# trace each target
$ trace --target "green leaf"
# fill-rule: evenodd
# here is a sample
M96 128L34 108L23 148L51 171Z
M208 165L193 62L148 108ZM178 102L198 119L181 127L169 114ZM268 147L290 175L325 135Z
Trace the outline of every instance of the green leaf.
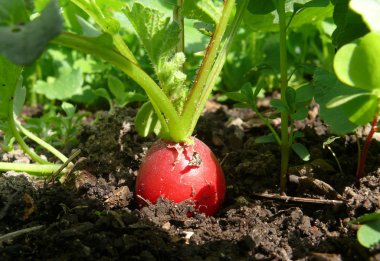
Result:
M293 8L294 8L293 11L294 13L298 13L302 11L307 8L316 7L324 7L328 6L330 1L328 0L312 0L314 1L309 1L305 3L294 3Z
M331 108L327 108L327 104L332 100L338 96L345 95L353 95L359 93L363 93L364 91L357 89L352 88L340 82L333 73L323 69L318 69L315 71L313 85L315 94L315 98L316 102L320 105L320 117L328 124L332 131L338 134L345 134L351 132L358 126L350 121L349 120L347 114L342 106Z
M23 77L21 76L20 76L16 86L16 89L14 95L13 106L14 104L13 109L15 114L18 115L21 113L25 101L26 95L26 88L22 86L23 81Z
M187 18L192 19L198 20L204 22L215 24L219 21L221 9L215 5L214 1L210 0L184 0L183 6L182 9L182 15Z
M244 95L240 92L226 92L225 95L230 99L234 101L240 102L244 103L247 102L245 95Z
M294 120L302 120L306 118L308 114L308 109L305 107L301 107L296 109L295 113L291 114L291 118Z
M13 102L13 98L15 94L16 87L19 86L22 67L13 64L6 59L0 55L0 93L1 91L0 100L0 121L7 121L9 113L9 103Z
M296 91L291 87L287 87L285 91L285 96L287 105L290 110L290 112L294 112L296 108Z
M339 79L346 84L352 86L366 90L371 90L380 88L380 34L378 33L371 32L362 37L358 43L347 44L339 49L334 59L334 69Z
M291 145L292 150L304 161L309 161L310 159L310 154L308 150L303 144L299 143L295 143Z
M66 102L63 102L61 106L64 111L65 111L66 115L70 117L74 117L75 115L75 110L76 110L74 105L70 103Z
M128 9L124 11L137 33L143 44L152 62L161 87L173 102L178 112L181 111L187 91L185 85L186 75L182 73L181 69L185 61L185 57L183 53L176 53L176 48L179 38L180 29L176 23L170 22L170 18L157 10L146 7L140 3L135 3L131 10Z
M286 104L282 101L279 99L272 99L270 102L270 104L274 107L275 107L277 112L283 112L288 111L289 113L289 109L287 105L288 104Z
M308 83L296 89L296 103L310 102L311 100L314 96L314 90L312 84Z
M165 15L157 10L143 6L141 3L136 2L130 11L128 7L124 12L132 24L143 44L154 66L156 66L160 63L162 55L166 58L174 53L174 51L178 42L180 30L176 23L170 23L170 17L165 16Z
M254 103L255 98L254 93L252 87L250 83L245 83L247 84L244 84L241 90L241 92L245 97L247 102L250 104Z
M253 14L266 14L270 13L275 10L276 10L276 5L275 7L274 1L270 0L271 1L263 0L251 0L248 5L247 10Z
M23 97L19 97L23 95L21 90L22 82L22 78L21 73L23 68L10 62L2 56L0 55L0 115L0 129L3 131L4 141L2 145L2 148L7 151L11 150L13 147L14 138L11 130L9 124L9 116L14 114L10 111L10 104L15 100L18 102L13 104L13 110L17 109L17 113L20 109L19 106ZM19 96L13 97L19 94Z
M110 107L110 111L113 111L113 103L109 93L108 93L106 89L102 88L97 88L99 89L94 90L94 94L100 97L101 97L105 98L108 102Z
M372 94L368 92L363 92L365 93L358 93L350 95L344 95L338 96L329 101L326 105L327 108L335 108L339 106L341 106L352 100L361 96L368 96Z
M380 219L377 219L364 224L362 224L357 233L357 237L360 244L368 248L372 246L377 243L380 243Z
M30 65L36 60L45 49L49 41L63 31L63 22L60 14L60 10L57 1L52 1L41 13L39 17L30 22L23 24L14 24L10 26L0 26L0 53L16 64L25 65Z
M123 98L125 95L125 87L123 83L116 77L112 75L109 75L108 78L108 86L111 92L117 100L123 100Z
M292 22L290 23L290 27L297 28L305 24L310 23L314 24L325 19L326 18L332 16L333 11L333 7L328 0L288 0L285 5L286 17L288 21L292 18ZM277 10L276 11L273 4L263 2L274 2L272 1L263 1L257 0L253 1L251 0L248 10L251 12L245 12L244 20L250 30L254 31L273 32L277 32L279 29L279 20Z
M135 118L135 126L137 131L140 136L145 137L149 135L149 134L153 132L154 132L157 136L161 129L161 125L155 112L151 103L150 102L146 102L139 110Z
M335 140L340 139L340 137L334 136L329 136L327 140L323 142L323 148L327 147L328 146L334 142Z
M376 114L377 114L378 104L378 97L374 95L362 95L358 97L349 101L343 105L343 107L349 120L355 124L360 125L364 125L372 121Z
M380 211L376 211L376 212L365 214L356 219L353 220L348 223L350 224L363 224L367 222L378 220L380 220Z
M101 34L102 36L102 31L99 30L93 26L93 25L83 18L79 16L77 16L77 18L78 22L81 27L82 34L83 36L92 37L99 37Z
M273 133L270 133L270 134L262 136L259 137L255 139L255 143L259 144L268 143L276 143L277 141Z
M333 44L339 47L343 46L345 44L349 43L358 38L364 35L369 31L361 16L353 11L349 8L349 4L350 0L340 0L336 1L333 15L334 21L337 26L332 36L333 40Z
M44 81L37 81L35 86L35 90L37 93L45 95L48 99L55 100L65 100L70 98L76 95L82 94L83 90L82 89L83 80L81 71L76 69L72 69L68 67L62 67L59 71L59 75L57 78L53 77L48 77L46 82Z
M368 27L371 31L380 33L380 16L379 18L380 10L380 0L351 0L349 6L350 4L351 9L358 13L359 14L361 14L363 19L366 23Z
M3 26L7 26L28 21L28 16L27 14L24 0L0 0L0 27Z

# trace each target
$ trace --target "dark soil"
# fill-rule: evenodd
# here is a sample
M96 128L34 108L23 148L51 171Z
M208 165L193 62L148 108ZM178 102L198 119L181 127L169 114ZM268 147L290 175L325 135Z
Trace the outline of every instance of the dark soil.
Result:
M336 162L329 150L323 149L322 144L328 137L328 131L311 110L308 120L296 124L305 133L305 137L298 140L309 148L311 160L305 163L292 154L289 172L290 176L288 196L322 199L341 200L343 204L310 203L261 197L258 193L278 193L280 158L279 146L268 144L255 144L253 139L268 132L251 110L231 109L210 102L196 130L196 136L210 146L222 163L227 182L226 201L217 216L211 218L195 212L190 218L187 214L193 206L184 204L174 204L166 200L160 200L157 204L138 209L134 199L134 184L139 164L154 138L140 138L135 132L133 122L135 111L131 109L120 110L114 115L104 114L95 124L83 126L79 136L81 155L74 170L63 184L37 180L28 176L9 172L0 175L0 260L369 260L380 260L380 250L376 248L367 250L358 243L356 237L357 227L347 224L351 219L380 209L380 164L379 160L380 144L374 140L371 145L367 165L367 175L361 181L358 187L354 187L357 156L356 136L347 136L336 141L331 145L344 170L340 174ZM12 154L2 154L3 160L12 161L29 161L17 151Z

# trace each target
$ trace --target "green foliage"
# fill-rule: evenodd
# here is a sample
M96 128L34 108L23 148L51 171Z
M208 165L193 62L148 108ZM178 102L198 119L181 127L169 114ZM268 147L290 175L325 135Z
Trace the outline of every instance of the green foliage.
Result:
M45 105L43 115L42 117L35 118L25 117L26 127L45 141L60 148L64 148L69 151L78 144L77 135L81 125L82 125L82 119L89 115L86 113L79 113L73 104L67 102L63 102L60 107L52 105Z
M334 66L335 72L339 79L346 84L355 87L366 90L380 89L380 33L371 32L360 38L358 43L353 43L345 45L341 48L340 48L335 57L334 62Z
M105 98L108 102L110 107L110 111L114 113L115 106L119 107L123 107L131 103L136 102L143 102L147 100L146 95L139 93L134 90L127 90L129 89L120 79L113 75L109 75L107 82L108 86L108 90L105 88L99 88L94 91L95 95Z
M182 15L187 18L198 20L208 23L213 24L217 23L218 20L219 22L220 14L220 6L218 6L211 0L184 0L184 4L182 8Z
M160 133L161 129L161 125L151 103L152 102L146 102L146 103L142 105L135 118L135 126L138 133L140 136L144 137L148 136L150 133L154 133L157 135Z
M63 29L62 22L58 5L56 1L51 1L41 13L40 16L31 21L27 20L25 5L23 6L20 0L12 1L2 0L0 3L0 9L4 14L0 16L0 53L16 64L25 65L30 65L35 59L39 57L46 47L49 41L60 33Z
M285 9L288 26L295 28L311 22L316 23L330 16L334 9L328 0L290 0L286 2ZM275 1L268 1L256 0L251 0L248 9L249 12L245 12L245 22L250 30L265 32L277 32L279 29L279 18L276 9Z
M380 33L380 19L379 15L380 11L380 1L378 0L351 0L350 3L350 8L356 12L356 13L360 14L370 30L371 31Z
M340 0L335 2L334 12L333 16L335 25L336 23L336 28L332 36L333 43L338 47L340 47L364 35L369 31L361 16L355 12L350 9L349 6L350 0Z
M14 97L16 92L21 92L22 77L21 76L22 67L16 65L10 62L2 56L0 54L0 89L1 93L0 98L0 130L2 130L4 134L4 142L1 147L6 151L12 150L13 146L14 138L11 130L9 124L9 118L13 116L13 110L17 110L18 113L23 103L23 98L25 97L25 93L17 96L16 98L17 102L14 108L12 105L14 101Z
M59 69L59 73L58 77L48 77L46 81L40 80L36 82L35 89L37 93L45 95L48 99L53 100L66 100L71 98L75 95L79 95L83 93L82 84L83 86L83 80L81 71L77 69L72 69L69 67L62 67Z
M340 82L334 74L326 70L320 68L315 71L314 77L313 84L315 91L315 101L319 104L320 108L319 113L320 117L328 124L333 132L339 134L343 134L351 132L358 126L349 120L349 116L347 115L346 110L349 106L349 104L338 106L328 107L327 105L334 99L339 96L354 95L365 92L363 90L352 88Z
M365 247L369 248L376 244L380 244L380 212L376 210L376 212L368 214L366 214L350 222L352 224L362 224L359 229L357 233L357 236L359 243Z
M291 146L291 148L299 157L300 158L304 161L309 161L310 159L310 152L308 150L303 144L299 143L293 143Z
M125 10L124 12L134 27L146 50L149 56L154 68L161 87L175 105L177 111L181 111L184 102L184 98L187 93L187 90L185 85L186 75L180 71L185 61L184 53L176 53L176 47L179 40L179 35L180 29L174 22L170 22L170 18L161 13L157 10L146 7L139 3L135 3L130 10Z

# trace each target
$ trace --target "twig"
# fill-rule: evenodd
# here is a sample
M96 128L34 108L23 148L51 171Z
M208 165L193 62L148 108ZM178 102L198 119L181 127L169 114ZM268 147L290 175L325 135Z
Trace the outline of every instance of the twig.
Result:
M287 196L283 196L278 194L260 193L253 193L254 196L271 199L274 199L286 201L300 202L307 203L322 204L335 205L339 205L344 204L344 201L340 200L317 199L313 198L293 197Z
M61 166L56 172L52 174L50 179L48 183L54 180L68 165L72 162L74 158L78 156L81 152L81 150L79 149L75 151Z
M44 227L43 225L39 225L37 226L31 227L19 230L0 236L0 247L4 241L13 239L14 238L23 234L29 233L40 229Z

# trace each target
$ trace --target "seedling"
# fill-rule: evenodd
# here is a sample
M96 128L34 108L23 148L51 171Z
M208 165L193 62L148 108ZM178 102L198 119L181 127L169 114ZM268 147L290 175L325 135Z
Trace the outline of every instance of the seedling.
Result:
M380 9L380 3L371 1L361 4L357 1L350 1L351 8L361 14L367 25L371 31L353 42L346 44L339 49L334 59L334 69L339 80L357 91L352 94L339 96L331 100L328 106L332 108L343 105L349 120L359 126L364 125L371 121L371 129L365 142L359 160L358 168L356 174L357 179L363 178L365 164L370 143L374 133L377 131L380 109L378 101L380 97L380 63L379 59L380 53L380 32L378 27L379 19L373 16L373 9Z
M332 136L327 139L327 140L323 142L323 146L324 150L326 148L330 151L334 158L336 162L339 169L339 172L343 174L343 171L340 162L338 158L333 150L330 145L331 144L336 140L340 138L341 137Z
M298 27L313 20L314 22L320 19L324 19L327 14L333 9L327 0L316 0L307 2L303 4L294 2L289 4L284 0L263 1L257 0L251 0L248 9L245 21L248 27L254 31L279 31L280 41L279 45L280 67L279 65L281 100L272 100L272 104L281 115L281 127L280 134L277 134L268 121L257 111L255 101L255 95L250 94L244 98L252 108L268 127L271 131L270 135L257 141L262 142L269 142L276 141L280 147L281 153L280 194L286 194L287 175L289 159L289 151L291 149L304 160L308 160L310 156L306 147L299 143L294 142L296 138L302 136L299 132L295 132L293 122L297 119L302 119L306 117L307 113L305 104L311 96L304 99L303 95L298 95L296 90L288 85L289 78L288 73L287 40L287 31L291 26ZM324 12L322 16L318 11L322 11ZM290 13L290 20L288 15Z
M351 221L350 224L360 224L360 227L357 233L357 237L360 244L367 248L369 248L375 245L380 243L380 212L376 210L376 212L368 214L366 214L356 219Z

